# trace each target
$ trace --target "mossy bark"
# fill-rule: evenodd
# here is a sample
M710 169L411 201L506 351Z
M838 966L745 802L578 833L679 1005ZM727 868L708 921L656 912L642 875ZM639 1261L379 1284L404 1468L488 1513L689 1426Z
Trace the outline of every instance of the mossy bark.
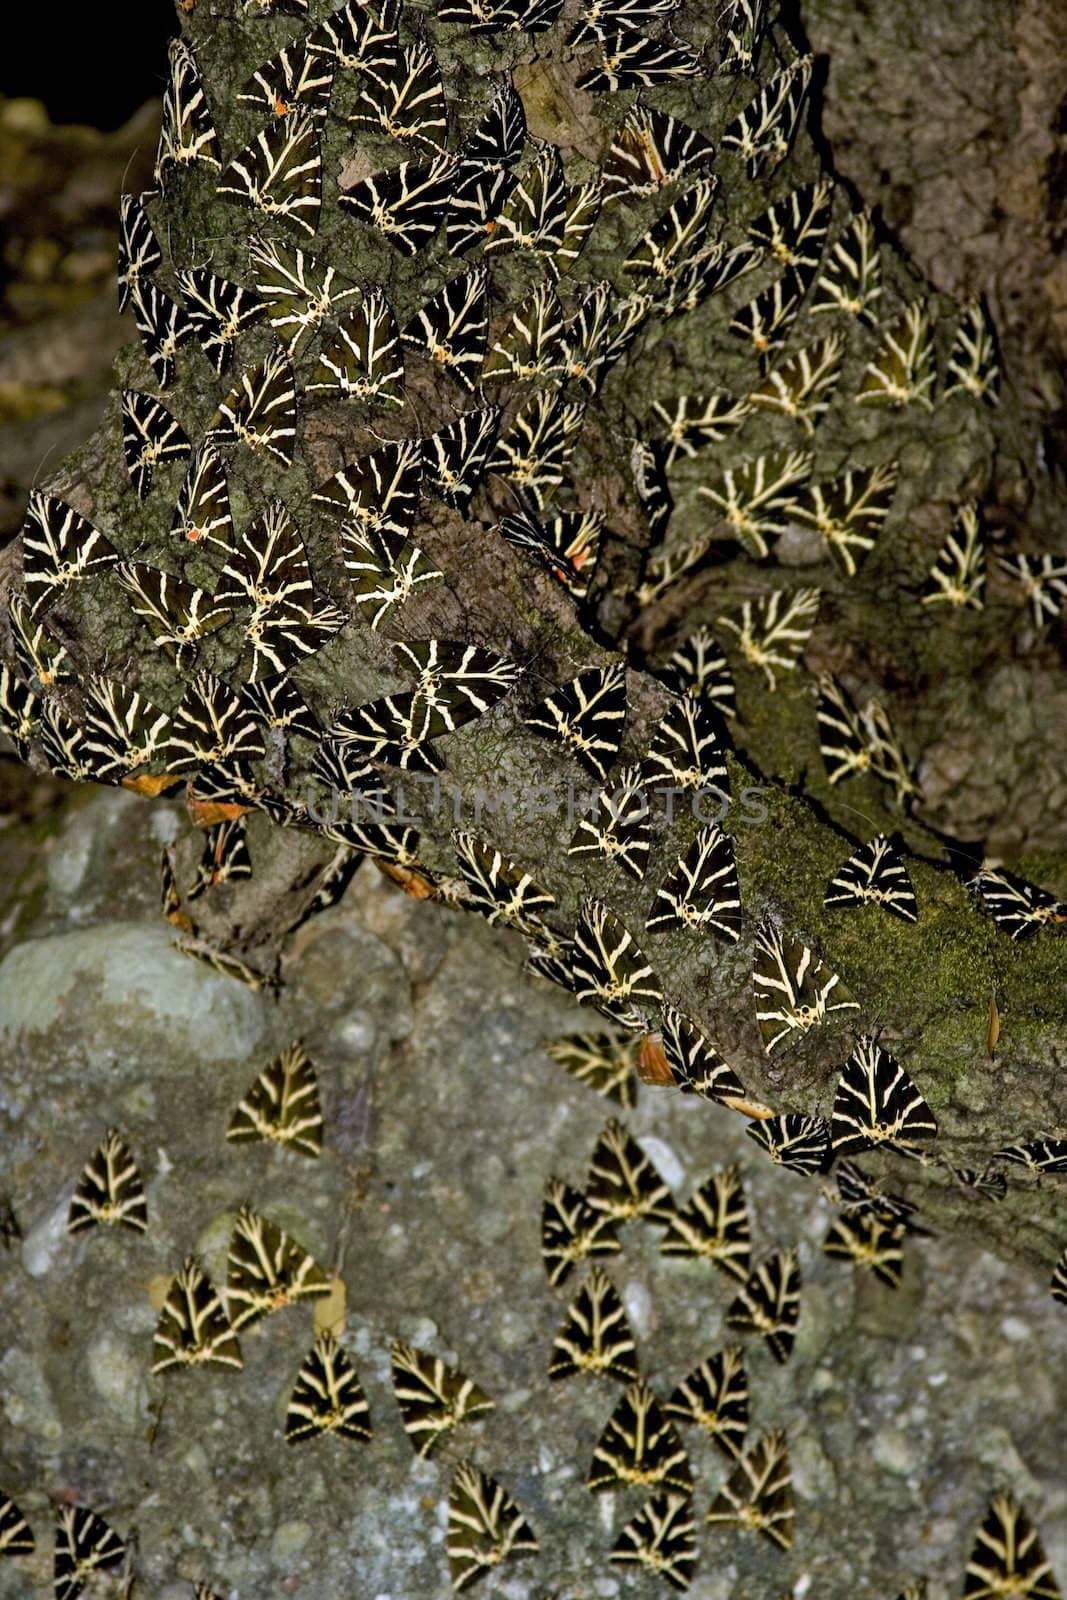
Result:
M754 1025L750 982L751 932L766 911L812 942L859 998L864 1029L878 1029L921 1086L940 1120L943 1159L977 1167L1003 1142L1067 1125L1062 1076L1063 944L1052 935L1015 947L974 909L921 805L904 817L873 780L832 791L822 774L809 676L788 674L770 694L761 676L739 663L732 787L759 786L767 817L747 825L732 811L748 933L736 949L641 936L655 886L698 822L659 823L655 859L642 886L569 856L569 790L588 788L573 765L520 727L523 716L556 684L629 650L627 754L642 754L669 698L650 670L686 632L768 588L818 582L825 598L806 665L840 672L860 694L885 698L909 748L920 750L974 682L988 685L1013 629L1023 670L1046 671L1048 658L1018 623L1009 590L993 585L985 612L944 619L921 605L918 591L961 498L1037 506L1045 520L1063 505L1053 484L1034 481L1035 422L1009 388L996 411L957 398L926 410L858 414L852 396L878 335L850 329L844 380L815 440L819 478L890 457L901 462L901 488L877 551L852 583L801 549L794 567L757 565L739 554L682 580L643 611L633 596L650 540L630 469L630 439L652 433L651 401L721 388L743 395L759 380L755 363L727 330L732 310L770 280L761 272L670 323L653 322L592 403L561 500L604 511L608 535L596 582L592 633L562 590L492 531L512 496L491 478L465 518L424 496L416 538L444 574L376 634L359 618L296 675L322 716L405 686L388 648L390 639L460 638L501 650L526 668L522 686L491 716L442 742L447 764L441 799L407 779L402 799L420 822L421 858L430 873L454 871L449 834L457 820L482 832L556 896L564 930L589 892L609 903L646 947L670 1000L706 1025L753 1092L781 1109L826 1110L848 1044L841 1032L769 1064ZM234 519L241 528L270 494L280 495L302 524L319 590L350 610L334 531L310 507L313 487L384 438L431 434L460 410L458 390L412 359L404 414L394 423L363 415L344 402L303 406L296 462L284 473L237 448L228 463ZM522 33L484 44L423 17L464 134L488 103L495 75L513 67L532 133L561 147L570 183L592 179L630 96L592 96L575 88L579 70L558 29L534 46ZM410 261L337 208L337 184L353 182L351 131L336 116L325 132L323 224L307 248L355 281L382 283L401 324L455 272L441 239ZM175 557L168 530L178 475L162 472L147 502L133 496L124 464L117 397L103 427L49 484L106 530L123 553L168 565ZM1003 1205L978 1209L939 1164L894 1172L939 1226L966 1229L1046 1273L1067 1240L1067 1200L1051 1185L1013 1184ZM256 826L254 883L205 918L208 930L257 958L271 952L323 847L314 836ZM227 157L256 133L257 115L231 108L247 75L299 30L292 19L219 18L200 3L181 22L197 52ZM97 581L58 608L84 669L119 672L167 710L178 705L184 682L148 645L117 588ZM201 263L246 282L250 215L217 199L210 172L174 175L152 218L175 267ZM837 915L822 907L827 880L861 838L900 829L923 915L912 928L872 910ZM715 139L755 92L750 80L716 75L718 2L686 9L678 28L712 63L705 77L650 98ZM707 531L699 484L739 457L800 442L785 419L752 418L738 435L675 472L671 543ZM722 158L719 210L731 240L770 201L822 171L817 115L769 185L748 183L742 164ZM657 206L606 211L579 263L578 278L633 289L621 263ZM928 299L943 364L957 310L885 239L883 320L919 294ZM183 352L169 404L194 442L203 434L225 389L197 353ZM532 285L522 262L493 257L494 295L510 306ZM199 664L236 677L240 650L227 632L203 644ZM1049 888L1067 891L1067 860L1048 852L1020 864ZM139 345L119 358L116 387L155 388ZM290 755L289 792L302 798L312 750L298 742ZM783 29L764 47L764 79L791 49ZM266 352L270 335L260 330L240 350L244 365ZM995 1060L985 1048L991 1001L1002 1019ZM500 395L509 419L526 395L517 387ZM208 583L216 573L192 560L184 575ZM500 806L535 785L534 804ZM802 321L795 344L827 330ZM991 718L989 739L994 761L1001 725Z

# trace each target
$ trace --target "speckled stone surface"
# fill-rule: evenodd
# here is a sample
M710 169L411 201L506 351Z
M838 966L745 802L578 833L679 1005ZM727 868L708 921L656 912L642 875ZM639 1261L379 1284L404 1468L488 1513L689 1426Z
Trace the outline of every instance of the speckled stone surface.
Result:
M148 895L140 918L115 868L122 841L125 879L151 886L165 815L106 794L75 814L48 854L47 892L0 967L3 1145L0 1190L9 1195L25 1236L0 1259L0 1485L18 1500L39 1538L36 1558L0 1561L0 1597L22 1600L50 1593L52 1500L88 1503L136 1542L130 1596L187 1600L197 1579L228 1597L404 1600L448 1594L444 1510L451 1467L467 1453L518 1497L540 1539L541 1554L508 1563L482 1591L514 1600L668 1593L662 1583L611 1566L607 1555L642 1494L591 1495L583 1485L592 1450L619 1393L608 1379L547 1380L547 1353L575 1281L552 1293L540 1263L540 1196L550 1172L581 1185L593 1143L613 1108L547 1058L545 1039L591 1025L589 1015L519 974L519 949L468 917L411 902L365 867L341 907L305 927L288 959L280 998L254 994L177 956ZM929 1574L931 1600L958 1594L971 1537L993 1490L1010 1487L1035 1515L1058 1573L1067 1575L1067 1478L1056 1420L1067 1411L1067 1315L1028 1274L953 1237L909 1241L904 1282L895 1293L820 1254L833 1206L818 1185L768 1164L727 1110L644 1089L628 1122L680 1198L726 1161L740 1162L752 1217L754 1259L796 1242L804 1279L796 1352L782 1368L757 1341L745 1340L754 1435L775 1426L788 1432L797 1503L795 1548L786 1556L752 1535L701 1527L694 1600L894 1597L911 1574ZM288 1394L314 1333L310 1309L291 1306L243 1335L244 1370L149 1375L155 1298L191 1249L220 1281L233 1214L247 1202L279 1222L345 1280L344 1340L368 1395L375 1437L365 1445L328 1438L288 1447L282 1433ZM723 1322L732 1282L704 1264L662 1258L656 1229L634 1222L609 1269L623 1294L643 1371L662 1398L695 1363L732 1338ZM319 1071L327 1129L321 1160L225 1142L227 1117L270 1054L301 1035ZM425 1463L414 1458L390 1390L388 1350L401 1337L457 1363L496 1399L495 1412L462 1428ZM100 1228L69 1238L65 1212L85 1158L112 1122L127 1135L145 1177L150 1221L145 1235ZM689 1431L698 1524L726 1474L725 1457Z

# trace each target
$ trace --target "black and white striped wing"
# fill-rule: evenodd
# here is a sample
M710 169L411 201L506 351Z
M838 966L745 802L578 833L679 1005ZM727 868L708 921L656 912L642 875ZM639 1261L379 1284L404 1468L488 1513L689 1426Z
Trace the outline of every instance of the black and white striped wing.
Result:
M447 1545L452 1587L458 1592L514 1556L536 1553L539 1548L538 1541L519 1504L499 1482L466 1460L454 1472L449 1490Z
M57 1508L53 1565L53 1600L75 1600L94 1573L112 1570L121 1564L126 1557L127 1547L122 1539L100 1515L83 1506L62 1505Z
M682 1494L663 1492L652 1497L622 1530L608 1558L613 1564L638 1566L651 1575L661 1577L679 1591L688 1590L697 1563L697 1544L691 1497Z
M609 1376L628 1384L638 1378L636 1344L619 1292L609 1277L595 1265L588 1278L570 1304L553 1343L548 1370L549 1378L555 1380L584 1373Z
M977 1534L965 1572L963 1600L999 1600L1008 1595L1024 1600L1060 1600L1060 1589L1038 1533L1022 1506L1008 1493L995 1495Z
M835 1157L851 1157L869 1148L887 1148L904 1155L920 1156L922 1142L937 1137L937 1121L910 1075L873 1038L859 1040L841 1074L835 1094L831 1126L832 1146Z
M72 1199L67 1220L68 1233L74 1234L95 1225L122 1226L137 1232L144 1232L148 1223L147 1207L141 1174L127 1143L117 1129L110 1129L87 1163Z
M391 1347L392 1385L405 1430L417 1455L424 1458L459 1424L494 1409L495 1403L480 1387L456 1368L416 1347L397 1341Z
M715 1173L695 1190L687 1203L671 1215L660 1245L661 1254L705 1260L744 1283L749 1276L751 1255L751 1229L745 1195L738 1167L732 1165Z
M543 1201L541 1235L543 1264L551 1287L560 1287L571 1274L575 1266L592 1258L620 1254L621 1246L616 1230L616 1222L605 1212L594 1209L580 1192L556 1177L546 1179Z
M737 1331L760 1335L765 1341L778 1363L786 1363L792 1351L799 1314L801 1275L795 1252L791 1248L779 1251L753 1270L726 1312L726 1325Z
M767 1054L803 1037L814 1027L824 1024L828 1017L843 1010L859 1010L858 1004L835 973L800 939L780 932L766 920L757 932L753 979L757 1019Z
M690 1092L728 1104L745 1101L745 1089L733 1069L723 1058L715 1046L693 1022L672 1005L664 1004L662 1011L662 1036L664 1052L676 1082L682 1093Z
M626 668L621 661L604 668L587 668L551 694L523 724L532 731L557 741L574 754L586 770L603 782L619 751L626 717Z
M809 1175L825 1170L830 1156L830 1125L824 1118L795 1113L787 1113L752 1121L744 1131L766 1151L772 1161L790 1170Z
M366 1442L373 1436L367 1400L355 1368L344 1349L331 1334L324 1332L318 1335L298 1374L287 1406L285 1422L285 1440L290 1444L328 1433L336 1433L345 1438Z
M647 930L672 931L679 929L713 932L735 943L740 937L742 912L733 841L716 822L704 826L661 884L646 922Z
M246 371L229 395L224 399L209 426L208 438L223 443L241 443L258 455L269 457L285 469L292 465L296 426L296 387L292 365L284 350L277 349L264 360Z
M297 1041L272 1060L260 1073L232 1115L226 1133L227 1140L233 1142L266 1141L315 1159L320 1155L322 1147L323 1119L317 1075L313 1064L301 1042Z
M668 1185L632 1135L617 1120L613 1119L606 1124L593 1150L585 1194L586 1201L593 1209L618 1224L640 1216L661 1223L669 1221L674 1209Z
M666 1418L658 1400L646 1383L638 1380L629 1386L617 1404L595 1448L586 1483L593 1492L609 1491L619 1487L661 1487L688 1496L693 1492L692 1474L688 1457L673 1423Z
M887 912L906 922L913 923L918 920L918 904L899 848L887 835L877 836L848 859L838 870L828 886L823 900L826 907L848 907L872 903L884 907Z
M793 1541L794 1507L790 1461L785 1434L779 1429L762 1437L741 1457L735 1470L711 1505L705 1519L712 1526L734 1526L762 1535L783 1550L790 1549Z
M663 998L660 981L620 918L602 902L592 898L585 902L574 930L571 962L576 997L580 1003L590 1004L625 1027L637 1030L645 1027L645 1014Z
M319 119L303 110L270 122L245 149L236 155L220 177L216 192L226 200L249 208L272 222L282 222L312 237L318 229L322 182L322 158Z
M741 1348L735 1345L724 1347L702 1362L679 1383L664 1406L664 1413L672 1420L700 1427L728 1455L737 1460L743 1454L749 1419L749 1389Z
M185 432L165 406L154 396L139 391L123 390L121 401L123 448L129 476L139 497L146 498L151 489L155 466L173 461L187 460L191 452L190 442Z

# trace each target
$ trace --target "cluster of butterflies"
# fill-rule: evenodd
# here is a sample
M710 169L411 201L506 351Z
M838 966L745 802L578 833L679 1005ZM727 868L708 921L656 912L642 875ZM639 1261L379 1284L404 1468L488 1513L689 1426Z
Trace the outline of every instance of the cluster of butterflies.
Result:
M238 1336L263 1318L299 1301L327 1302L326 1319L334 1318L338 1282L283 1228L246 1205L236 1216L229 1252L225 1290L217 1291L199 1259L190 1255L170 1281L153 1340L152 1374L211 1365L240 1370L243 1364ZM308 1159L318 1159L323 1145L323 1116L317 1071L299 1040L268 1063L233 1112L225 1133L230 1143L265 1142ZM320 1328L293 1384L285 1415L284 1437L291 1445L329 1434L365 1444L373 1433L368 1403L355 1367L333 1329L342 1316ZM418 1457L427 1458L459 1425L492 1411L495 1403L478 1384L440 1358L401 1340L391 1346L392 1387L404 1428ZM537 1548L511 1497L486 1473L466 1459L455 1466L450 1485L448 1547L453 1583L458 1590L514 1549ZM73 1236L100 1225L144 1233L150 1220L142 1176L128 1143L119 1131L111 1128L89 1158L71 1200L67 1228ZM113 1568L126 1558L126 1545L97 1513L81 1507L60 1510L55 1555L56 1600L74 1600L93 1570ZM0 1500L0 1554L32 1554L34 1538L17 1508ZM212 1590L200 1584L196 1600L213 1600Z
M1037 1531L1023 1507L1008 1493L995 1494L977 1533L965 1571L963 1600L998 1600L1009 1594L1024 1600L1060 1600L1061 1592ZM456 1470L450 1495L448 1545L455 1589L460 1589L516 1554L537 1552L538 1543L518 1504L492 1479L465 1461ZM96 1573L114 1573L128 1561L128 1545L101 1515L86 1507L64 1505L57 1507L54 1556L54 1592L57 1600L75 1600ZM642 1513L628 1526L612 1559L618 1563L635 1562L684 1591L695 1568L695 1534L684 1507L670 1508L687 1497L670 1493L656 1498L667 1502L667 1517L654 1523ZM0 1492L0 1557L32 1555L36 1547L34 1532L14 1501ZM926 1580L921 1578L903 1589L898 1600L926 1600ZM192 1583L192 1600L222 1600L207 1583ZM741 1521L742 1501L738 1513L726 1520ZM788 1464L784 1492L789 1493Z

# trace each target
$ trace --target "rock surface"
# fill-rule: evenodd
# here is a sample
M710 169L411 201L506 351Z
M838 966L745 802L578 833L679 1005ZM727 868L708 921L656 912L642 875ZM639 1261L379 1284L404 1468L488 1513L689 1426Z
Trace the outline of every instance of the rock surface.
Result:
M2 1188L24 1232L8 1251L0 1287L1 1487L16 1498L38 1535L36 1558L0 1561L0 1597L49 1593L51 1500L88 1503L136 1542L131 1595L187 1600L190 1580L209 1581L224 1597L406 1600L448 1593L444 1514L451 1466L467 1453L520 1499L541 1541L540 1555L509 1564L484 1590L513 1600L651 1594L660 1586L609 1565L611 1544L641 1502L640 1492L593 1498L583 1485L592 1450L618 1395L608 1379L547 1380L547 1354L575 1281L552 1293L540 1263L541 1188L550 1172L582 1185L591 1147L613 1108L548 1059L544 1041L597 1023L518 971L518 952L467 917L414 903L365 867L342 906L304 927L287 959L277 1001L180 959L152 905L132 911L126 880L150 883L169 812L105 794L68 814L39 859L44 883L0 966L0 1037L4 1051ZM702 1528L693 1600L816 1594L823 1600L895 1595L912 1574L929 1574L931 1600L958 1595L973 1532L994 1489L1013 1489L1037 1518L1055 1568L1067 1575L1067 1489L1054 1420L1067 1410L1067 1316L1029 1275L954 1237L908 1241L904 1282L894 1293L820 1253L833 1209L818 1185L768 1164L726 1110L645 1089L628 1123L681 1198L720 1165L740 1162L752 1217L754 1259L796 1242L804 1276L797 1349L783 1368L746 1338L753 1434L780 1425L790 1438L797 1505L796 1544L788 1557L752 1535ZM195 1249L221 1282L233 1214L246 1202L281 1223L346 1283L343 1338L368 1395L375 1437L366 1445L327 1438L288 1447L282 1433L288 1394L314 1334L311 1310L292 1306L243 1335L244 1370L149 1375L155 1308L170 1273ZM631 1316L641 1369L661 1396L730 1335L723 1318L734 1289L707 1265L662 1258L655 1229L638 1221L623 1230L623 1254L608 1265ZM320 1160L224 1139L228 1116L271 1054L301 1035L318 1069L326 1118ZM484 1420L463 1426L427 1463L415 1460L390 1391L388 1345L400 1337L460 1364L498 1403ZM126 1134L144 1175L150 1218L146 1234L100 1228L68 1237L66 1208L86 1158L111 1123ZM698 1522L726 1476L725 1458L688 1431Z

